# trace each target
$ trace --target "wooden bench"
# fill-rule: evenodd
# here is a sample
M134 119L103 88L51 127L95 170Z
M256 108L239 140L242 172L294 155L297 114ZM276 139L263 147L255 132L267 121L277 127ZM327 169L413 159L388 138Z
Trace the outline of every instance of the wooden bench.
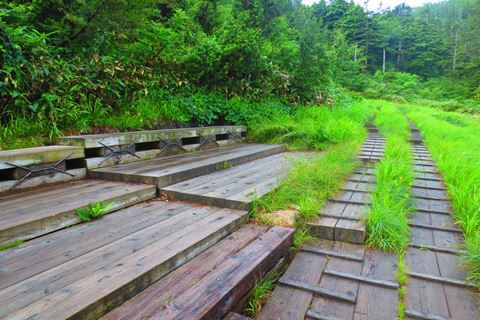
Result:
M216 126L214 127L205 127L172 129L129 132L73 136L58 138L57 142L62 145L75 146L80 146L85 148L86 161L86 168L91 169L144 160L179 154L187 152L213 148L241 142L246 134L246 126Z
M47 146L43 147L30 148L14 150L0 151L0 193L25 188L29 188L48 183L56 183L82 179L86 177L86 171L83 159L85 155L84 148L77 146Z

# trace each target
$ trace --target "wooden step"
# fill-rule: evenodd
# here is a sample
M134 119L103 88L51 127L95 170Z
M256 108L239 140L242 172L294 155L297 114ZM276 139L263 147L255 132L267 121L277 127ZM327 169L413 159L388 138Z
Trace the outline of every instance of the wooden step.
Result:
M21 189L30 188L49 183L58 183L68 181L83 179L86 175L86 170L83 162L84 154L84 149L81 147L67 146L47 146L41 147L0 151L0 193L4 193L14 191Z
M243 141L246 134L246 126L214 126L212 127L205 127L170 129L126 132L62 137L57 139L61 145L81 146L86 149L86 164L89 169L110 166L123 163L127 163L151 159L189 152L219 147L237 143Z
M77 209L83 208L100 201L105 205L113 203L110 212L151 199L157 194L154 186L93 180L81 180L10 194L0 195L0 218L2 222L0 228L0 245L16 240L28 240L81 222L76 213Z
M302 154L298 153L283 153L274 155L250 162L228 169L195 178L165 187L161 188L160 192L173 199L198 202L209 205L231 208L249 210L253 201L274 189L286 176L290 167L294 164L294 161Z
M174 156L119 165L92 170L89 173L92 177L109 180L154 184L160 188L196 177L235 166L240 164L258 159L282 152L284 149L284 145L246 144L236 145L196 152Z
M133 206L106 216L99 220L65 229L28 242L23 245L0 252L0 269L2 273L0 280L0 318L23 319L65 319L69 318L94 319L102 316L149 286L173 270L182 265L240 227L247 220L248 213L244 211L201 206L178 202L165 202L156 200ZM251 261L249 256L242 256L240 261ZM258 254L254 253L250 257L254 257Z
M278 260L287 255L293 240L293 229L280 227L273 227L268 230L264 227L249 225L242 228L148 288L105 316L101 320L140 319L221 319L251 290L256 282L276 264ZM245 319L237 317L227 319Z

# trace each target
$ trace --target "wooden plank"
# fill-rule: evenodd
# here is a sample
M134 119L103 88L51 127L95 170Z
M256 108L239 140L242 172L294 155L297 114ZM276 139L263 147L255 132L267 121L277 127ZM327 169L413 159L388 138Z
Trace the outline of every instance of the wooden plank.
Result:
M64 146L45 146L41 147L30 148L0 151L0 170L4 169L13 168L9 163L21 166L27 166L37 164L57 162L69 156L68 159L74 159L85 158L84 149L80 147Z
M253 286L257 280L274 265L277 260L287 251L293 240L293 229L280 227L273 227L259 238L222 263L214 272L210 272L195 285L186 290L179 296L173 299L163 307L158 308L155 312L144 315L148 318L175 319L217 319L223 317L233 305L241 299Z
M411 243L410 246L416 248L418 248L424 250L429 250L442 252L456 254L460 254L464 253L464 251L459 249L453 248L444 247L440 247L432 245L421 244L415 243Z
M343 253L332 250L321 249L308 246L304 246L299 249L304 252L314 253L327 256L330 257L334 257L339 258L356 261L362 262L363 260L363 256L360 256L348 254Z
M370 284L393 289L398 289L400 285L396 282L385 280L378 280L367 277L359 276L356 275L338 271L330 269L324 269L324 274L332 275L333 276L357 281Z
M96 318L104 314L159 279L172 270L198 254L238 227L246 213L239 215L231 210L222 210L197 223L186 227L141 250L135 252L61 289L56 291L11 315L12 318L24 318L37 315L37 319L44 319L78 317L87 317ZM58 308L58 303L62 303L62 308Z
M0 309L6 309L8 304L20 308L41 298L45 295L44 290L48 287L48 292L52 292L92 274L97 270L142 249L176 233L181 235L182 228L187 228L199 221L201 225L205 221L211 221L219 209L207 208L194 208L185 211L157 224L148 227L95 250L90 251L83 255L40 273L34 268L27 269L20 276L14 276L18 279L26 279L12 286L6 287L2 280L2 288L6 288L0 292ZM20 296L23 298L16 304L12 305L11 301L15 301Z
M448 305L445 297L444 290L441 284L414 278L410 278L408 284L408 288L405 300L407 310L419 312L425 314L430 314L441 317L449 318L449 314Z
M463 288L456 286L444 285L446 298L449 308L451 319L480 319L480 302L478 298L478 290L469 289Z
M365 227L362 222L358 221L359 222L343 219L339 219L335 226L334 235L334 240L338 241L342 241L354 243L364 243L365 239Z
M241 315L237 313L229 312L225 318L223 319L226 320L252 320L251 318Z
M308 223L309 228L313 235L319 237L323 239L332 240L334 240L334 230L335 226L337 223L338 219L325 217L320 217L319 219L314 222L312 222Z
M193 285L197 285L207 274L218 268L227 259L246 246L265 232L267 228L253 225L247 225L226 238L165 277L120 306L102 318L102 320L144 319L148 316L152 316L160 307L166 305L182 294Z
M152 203L144 203L124 210L119 214L109 215L94 223L81 224L63 232L57 232L41 238L30 241L17 248L0 253L0 268L7 277L0 279L0 288L6 287L69 261L129 235L166 220L176 215L193 208L193 206L185 203L178 203L174 204L156 201Z
M405 316L409 317L410 318L424 320L450 320L450 318L448 318L431 314L421 312L414 310L409 309L405 310Z
M31 239L80 222L75 213L77 209L86 207L100 201L113 204L107 213L115 211L123 208L155 197L156 191L154 186L122 184L98 181L94 184L87 182L85 190L80 186L84 185L83 181L72 184L77 188L68 194L69 184L65 184L47 190L46 194L43 194L41 189L36 191L17 195L24 200L24 204L19 206L14 204L0 214L3 223L0 232L0 244L16 240L24 240ZM51 192L56 190L62 190L62 197ZM3 205L9 205L7 200Z
M19 190L33 188L41 185L56 184L84 179L86 177L87 173L85 168L76 169L68 170L66 171L73 176L61 173L51 174L42 176L38 176L33 178L27 179L23 182L21 184L17 184L19 180L9 180L0 182L0 193L13 192Z
M306 284L301 282L283 278L282 278L277 282L281 285L287 286L296 289L307 291L317 295L337 300L344 302L353 303L353 305L356 301L356 297L352 295L345 294L333 291L334 290L325 289L315 285Z
M409 271L408 274L411 277L418 278L423 280L427 280L446 284L459 286L462 287L471 287L473 288L477 286L474 283L466 281L455 279L444 277L435 276L425 273L421 273L413 272Z
M173 141L183 137L198 137L200 135L207 137L217 134L224 134L230 132L239 134L247 131L245 126L214 126L210 127L199 127L189 128L171 129L155 130L114 133L74 136L70 136L57 138L57 143L64 145L72 145L83 146L87 148L99 147L101 142L108 146L125 145L131 143L138 143L156 141L162 139L166 141Z
M258 316L256 320L269 320L274 319L281 320L302 319L309 308L313 296L312 292L284 286L276 286L272 296L276 299L269 299ZM327 258L314 254L299 252L289 266L283 277L290 280L312 285L316 285L320 279L321 271L328 260ZM334 243L325 243L325 249L331 249Z

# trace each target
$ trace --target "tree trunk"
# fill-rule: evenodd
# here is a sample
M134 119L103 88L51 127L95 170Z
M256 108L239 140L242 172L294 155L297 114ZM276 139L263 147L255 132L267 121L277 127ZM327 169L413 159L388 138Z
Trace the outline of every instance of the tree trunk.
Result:
M386 69L386 51L384 47L383 49L383 61L382 68L382 72L385 73Z
M397 59L397 70L400 64L401 59L402 45L402 40L399 40L399 45Z
M457 54L458 40L458 30L456 30L455 33L454 49L453 56L452 70L455 71L456 69Z
M355 43L354 56L354 61L357 62L357 49L358 45L359 44Z

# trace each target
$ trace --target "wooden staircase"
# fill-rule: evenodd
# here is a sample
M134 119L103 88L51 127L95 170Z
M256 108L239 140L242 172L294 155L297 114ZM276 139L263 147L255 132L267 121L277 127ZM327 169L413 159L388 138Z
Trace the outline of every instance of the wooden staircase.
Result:
M121 318L198 319L221 319L243 302L251 288L280 261L286 257L293 240L293 229L279 227L269 228L247 224L248 208L253 199L272 190L286 174L292 155L285 154L282 145L242 144L245 127L194 128L106 135L66 137L60 140L65 145L15 151L1 152L0 163L0 219L0 242L5 243L16 240L28 240L24 244L0 252L0 319L117 319ZM75 213L78 209L88 207L97 202L112 203L110 214L89 223L81 223ZM215 201L204 201L205 193L194 193L193 189L213 192ZM52 169L60 161L60 170L82 174L74 177ZM75 159L62 160L66 153L75 149ZM160 187L163 192L169 192L169 197L156 198ZM35 176L26 176L27 169L35 171ZM25 170L12 166L12 159ZM172 201L172 196L190 202Z

